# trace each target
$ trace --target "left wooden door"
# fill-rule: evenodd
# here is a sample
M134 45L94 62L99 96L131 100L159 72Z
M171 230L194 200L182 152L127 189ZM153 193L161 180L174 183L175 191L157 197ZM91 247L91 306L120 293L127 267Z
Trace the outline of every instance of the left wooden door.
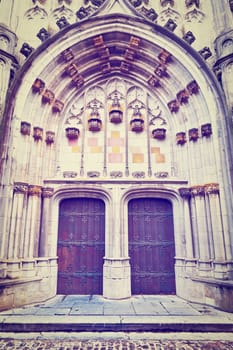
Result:
M102 200L94 198L73 198L64 200L60 203L58 237L58 275L57 294L102 294L103 276L103 259L105 251L105 205Z

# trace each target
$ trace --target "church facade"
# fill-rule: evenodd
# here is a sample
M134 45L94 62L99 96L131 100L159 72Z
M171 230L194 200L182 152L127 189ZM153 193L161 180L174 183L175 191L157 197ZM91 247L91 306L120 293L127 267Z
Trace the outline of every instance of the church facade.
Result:
M47 300L57 294L99 294L110 299L124 299L136 295L175 294L188 300L214 306L233 313L233 287L232 142L233 86L233 2L229 0L216 1L212 0L135 0L28 0L19 6L15 1L1 0L0 5L0 78L1 82L0 103L1 130L0 245L0 310Z

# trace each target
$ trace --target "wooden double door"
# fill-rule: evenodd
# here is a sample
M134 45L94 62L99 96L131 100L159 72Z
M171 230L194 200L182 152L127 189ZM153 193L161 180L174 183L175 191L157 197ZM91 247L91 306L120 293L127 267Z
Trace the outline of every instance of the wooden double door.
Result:
M102 294L103 278L103 258L105 255L105 204L102 200L94 198L74 198L63 200L60 205L59 222L58 247L58 294ZM128 225L129 253L131 268L131 278L132 294L171 294L175 293L174 258L175 253L172 206L170 202L164 199L150 198L132 199L128 204Z

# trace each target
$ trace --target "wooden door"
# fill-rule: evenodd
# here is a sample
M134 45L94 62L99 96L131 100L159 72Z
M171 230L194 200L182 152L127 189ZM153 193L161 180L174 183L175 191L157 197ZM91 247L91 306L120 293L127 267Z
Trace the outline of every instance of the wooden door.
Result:
M164 199L150 198L132 199L128 205L128 215L129 249L129 253L131 264L131 282L132 294L175 294L175 284L174 261L175 251L174 238L173 219L172 206L170 202Z
M87 198L64 199L60 205L58 243L58 283L57 290L58 294L102 294L103 264L104 251L105 244L104 240L105 236L105 205L103 201L99 199Z

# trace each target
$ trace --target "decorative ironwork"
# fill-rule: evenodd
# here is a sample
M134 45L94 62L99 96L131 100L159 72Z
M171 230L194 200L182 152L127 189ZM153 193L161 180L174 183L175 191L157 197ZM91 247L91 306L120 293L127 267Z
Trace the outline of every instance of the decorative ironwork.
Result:
M201 128L201 133L203 137L210 137L212 134L212 125L209 123L202 125Z
M40 93L44 90L45 86L45 82L42 80L38 78L34 81L34 82L32 86L32 91L35 93Z
M78 128L73 127L69 127L67 128L66 129L66 137L70 140L77 140L79 136L80 132Z
M163 140L166 138L166 129L162 128L157 128L153 130L152 133L154 139Z
M176 140L177 144L182 145L184 145L186 142L186 133L184 132L178 132L176 135Z
M46 137L45 141L47 145L50 145L54 143L55 137L55 132L51 131L46 131Z
M21 122L21 126L20 130L21 134L26 136L27 134L29 137L31 130L31 124L27 122L23 121Z
M33 137L35 141L39 141L42 140L43 136L43 129L40 127L34 127L33 130Z
M197 128L193 128L189 130L189 139L190 141L194 141L194 142L198 140L199 137L198 130Z

